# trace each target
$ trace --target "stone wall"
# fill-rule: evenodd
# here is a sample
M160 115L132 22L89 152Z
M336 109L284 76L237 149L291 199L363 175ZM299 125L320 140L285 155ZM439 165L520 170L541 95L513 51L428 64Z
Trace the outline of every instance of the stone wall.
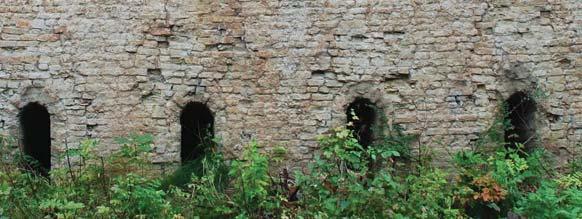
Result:
M0 0L0 132L19 135L18 111L29 102L40 102L47 107L51 115L52 153L62 152L65 144L73 148L81 139L92 137L103 139L103 151L115 150L110 139L132 132L153 133L156 139L155 162L179 162L180 138L179 116L182 107L190 101L206 102L215 117L215 135L221 138L227 153L236 154L252 138L268 146L280 145L288 148L290 161L300 161L312 158L316 145L316 136L346 122L346 106L357 97L367 97L383 110L390 124L400 124L409 133L420 134L420 143L432 146L439 157L446 161L446 151L471 147L479 134L490 126L501 102L515 91L541 92L543 97L538 99L537 130L546 147L570 147L582 139L582 2L574 0L512 2L508 1L456 1L314 0L304 1L240 0Z

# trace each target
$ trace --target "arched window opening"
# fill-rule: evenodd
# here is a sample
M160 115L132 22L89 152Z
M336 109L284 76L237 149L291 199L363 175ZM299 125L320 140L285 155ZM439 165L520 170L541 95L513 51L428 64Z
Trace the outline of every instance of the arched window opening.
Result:
M515 147L517 143L525 145L528 149L534 141L535 131L535 119L536 105L535 101L524 92L516 92L506 100L507 112L508 118L511 126L505 133L505 140L509 145L509 147Z
M50 125L50 115L47 109L41 104L33 102L28 104L21 109L20 114L20 122L22 134L22 139L23 151L26 156L26 160L25 164L28 169L47 177L51 167L51 148Z
M205 147L211 142L213 135L213 131L214 119L212 114L208 107L205 104L197 102L191 102L185 106L180 116L181 130L181 160L183 164L196 159L203 155Z
M369 99L363 98L356 98L348 107L346 112L347 118L348 123L351 123L351 125L347 127L352 130L359 143L364 147L368 147L372 144L374 139L373 128L374 124L376 120L376 107Z

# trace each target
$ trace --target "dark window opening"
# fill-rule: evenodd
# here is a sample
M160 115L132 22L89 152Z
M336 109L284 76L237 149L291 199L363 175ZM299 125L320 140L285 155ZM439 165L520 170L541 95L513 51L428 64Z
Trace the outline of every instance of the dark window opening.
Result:
M169 42L166 40L162 40L157 42L158 43L158 47L163 48L168 48L169 46Z
M51 167L51 148L50 125L50 116L46 108L42 105L38 103L29 103L21 109L20 116L20 121L22 132L23 153L28 156L25 159L26 168L47 177Z
M212 114L208 107L205 104L196 102L188 103L183 110L180 117L181 129L181 160L183 164L201 157L205 151L205 147L210 144L213 136L213 131L214 119Z
M352 130L359 143L364 147L370 146L373 142L373 126L376 120L376 108L374 104L368 99L362 98L358 98L349 105L346 112L347 118L348 123L351 123L351 125L347 127Z
M524 92L516 92L506 100L508 118L511 126L505 133L505 141L509 144L508 147L515 147L517 143L522 144L527 148L530 148L534 141L535 131L535 119L536 105L535 101Z
M324 70L315 70L314 72L313 70L311 75L315 77L321 77L325 76L326 71Z
M164 78L161 72L161 69L153 68L155 69L147 69L147 75L148 75L150 80L156 82L161 82L165 79Z

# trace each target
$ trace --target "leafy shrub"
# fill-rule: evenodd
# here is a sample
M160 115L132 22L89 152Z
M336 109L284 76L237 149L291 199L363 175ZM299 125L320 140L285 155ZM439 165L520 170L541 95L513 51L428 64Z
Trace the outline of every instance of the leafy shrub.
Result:
M75 215L77 215L76 212L84 208L86 206L82 203L79 203L71 201L62 200L56 199L48 199L42 200L39 204L39 208L43 213L44 215L48 215L55 216L58 218L74 218Z
M522 199L519 200L516 207L516 212L523 216L530 218L552 218L567 219L582 218L582 187L571 184L568 184L564 187L560 186L559 180L556 181L544 181L540 187L535 192L529 193ZM581 178L576 179L576 181L580 182Z
M448 175L440 170L430 168L426 169L420 168L420 175L411 175L406 178L406 182L403 186L406 192L404 193L405 197L401 200L398 200L393 208L399 217L403 217L405 216L417 218L460 218L464 216L461 210L456 208L455 203L455 191L449 185Z
M233 179L233 183L235 192L233 195L234 200L241 213L246 216L257 217L263 214L268 214L280 207L276 195L270 194L270 190L272 182L269 173L269 159L258 151L258 144L255 142L251 142L243 153L242 159L233 161L231 167L229 174Z
M473 191L472 198L466 198L466 202L469 215L491 214L500 216L508 213L518 200L522 199L524 195L534 189L543 181L544 167L543 151L534 151L530 155L517 149L501 147L496 152L491 155L487 155L468 151L458 153L454 159L457 166L460 171L459 180L460 187L465 184Z
M353 215L359 215L365 217L384 217L392 215L389 209L391 200L399 195L396 189L400 185L394 181L387 170L379 168L377 172L368 172L368 165L373 160L388 159L399 154L395 151L371 150L365 150L353 136L352 132L346 129L338 128L328 137L322 137L319 141L323 153L315 156L315 162L309 165L307 174L297 172L297 183L302 192L301 204L302 208L300 213L308 217L343 217ZM364 205L368 207L362 209Z
M216 183L215 187L220 191L222 191L226 188L228 181L228 168L223 159L222 154L218 153L210 153L179 166L174 173L166 177L162 183L162 188L167 189L172 186L178 187L185 189L192 181L193 177L197 177L200 178L211 174L215 177L212 181Z
M176 210L181 215L187 218L199 217L206 218L222 218L232 216L236 211L231 199L227 196L226 191L230 182L228 176L226 164L220 153L212 153L187 164L181 167L172 175L165 179L163 188L168 194L168 198ZM194 170L187 170L188 166L194 168ZM185 180L187 176L189 180Z
M270 152L275 156L264 154L256 141L246 145L241 158L226 161L218 150L209 146L210 153L181 167L171 176L160 177L148 159L154 142L152 135L131 135L117 140L121 149L106 157L98 153L100 142L93 139L85 140L77 147L67 149L61 158L68 165L52 170L49 178L38 175L19 164L15 158L25 156L14 154L14 140L0 136L0 217L17 218L263 218L323 218L350 217L373 218L458 218L490 216L505 217L511 212L530 218L581 218L582 174L573 166L570 173L558 174L546 158L547 153L541 150L525 152L520 148L507 148L497 132L486 134L486 138L501 142L484 141L480 143L496 150L471 150L454 154L455 168L442 169L431 166L426 157L420 157L415 167L407 151L412 138L401 133L395 133L378 139L369 147L362 147L347 128L336 128L328 135L319 138L320 151L306 169L291 175L285 168L275 178L273 166L281 165L285 150L281 146ZM404 159L415 168L403 169L398 163Z
M133 216L152 218L161 218L167 215L171 215L171 205L165 198L166 195L164 191L159 190L159 181L155 180L150 180L134 174L129 174L123 177L118 177L114 180L114 184L111 188L111 199L108 204L110 205L102 206L102 209L107 207L119 218L125 218Z

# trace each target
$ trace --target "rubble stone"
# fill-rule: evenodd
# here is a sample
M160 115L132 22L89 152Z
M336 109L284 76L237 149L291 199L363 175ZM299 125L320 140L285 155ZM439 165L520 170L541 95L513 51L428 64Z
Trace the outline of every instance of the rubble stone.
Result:
M18 110L29 102L39 102L47 107L51 117L51 134L54 154L76 146L83 138L102 138L102 152L106 153L116 149L112 139L133 132L150 133L155 136L156 149L153 157L156 162L179 162L180 138L179 116L182 108L190 101L205 102L214 114L216 136L222 139L226 153L235 157L245 142L254 139L267 146L283 145L289 148L289 162L299 162L311 159L315 150L316 136L346 122L345 109L357 97L368 98L383 110L392 123L402 125L408 133L418 133L421 144L430 144L438 139L434 151L459 150L471 146L473 139L491 125L502 101L516 91L539 93L536 130L544 141L576 143L582 140L582 31L581 26L582 2L575 0L508 2L504 1L379 1L375 0L299 1L210 1L188 0L153 1L101 0L90 1L70 0L66 4L34 1L3 1L0 7L0 133L19 136Z

